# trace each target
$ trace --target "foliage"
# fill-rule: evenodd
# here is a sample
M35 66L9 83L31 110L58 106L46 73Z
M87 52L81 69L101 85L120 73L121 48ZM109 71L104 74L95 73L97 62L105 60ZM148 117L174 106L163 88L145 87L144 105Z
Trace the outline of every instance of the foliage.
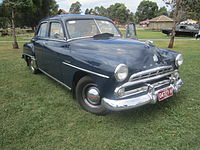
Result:
M147 0L143 0L139 5L136 12L136 15L138 22L143 21L147 19L151 19L157 16L158 8L157 4L158 3ZM162 12L163 7L161 10Z
M57 5L55 0L47 0L49 1L43 0L30 0L32 1L32 5L30 9L26 10L26 13L19 13L17 16L18 20L20 20L21 21L16 23L18 23L18 26L25 26L32 27L32 29L37 26L37 25L40 20L49 16L56 15L58 11L58 5Z
M9 15L9 13L8 9L5 8L2 4L1 2L0 4L0 28L6 28L11 25L11 19L10 21L8 17L5 17Z
M185 11L186 15L187 18L191 18L195 20L198 20L199 22L199 28L200 26L200 0L182 0L181 3L182 9Z
M124 4L120 3L115 3L115 4L110 6L110 7L107 8L109 18L110 18L121 23L122 24L126 23L128 19L130 12L129 8L128 10L127 8Z
M112 19L113 20L117 21L121 24L124 24L128 22L129 21L133 22L134 20L134 14L131 12L130 11L124 4L120 3L116 3L112 5L111 4L108 8L104 8L103 6L98 7L97 5L94 9L86 9L85 14L90 14L102 16L108 17Z
M34 28L38 23L41 19L47 17L47 16L56 15L58 11L58 5L57 5L55 0L21 0L15 1L5 0L4 2L3 0L3 5L2 9L8 13L2 13L3 17L8 18L9 18L10 21L11 15L10 10L7 6L9 5L13 7L15 7L15 22L17 27L21 27L26 26ZM0 10L1 12L1 8Z
M78 0L77 2L73 3L72 4L69 11L70 14L81 14L81 4Z
M167 8L163 6L163 7L160 8L157 13L157 16L163 15L168 16Z

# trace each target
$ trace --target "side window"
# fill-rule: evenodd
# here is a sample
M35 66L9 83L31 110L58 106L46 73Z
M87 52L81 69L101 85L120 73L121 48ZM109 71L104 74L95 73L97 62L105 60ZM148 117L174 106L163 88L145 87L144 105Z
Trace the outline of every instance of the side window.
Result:
M52 22L50 25L50 36L49 34L50 38L57 39L64 39L64 34L63 29L61 24L57 22Z
M46 37L46 35L47 23L42 23L40 26L39 30L37 35L40 37Z

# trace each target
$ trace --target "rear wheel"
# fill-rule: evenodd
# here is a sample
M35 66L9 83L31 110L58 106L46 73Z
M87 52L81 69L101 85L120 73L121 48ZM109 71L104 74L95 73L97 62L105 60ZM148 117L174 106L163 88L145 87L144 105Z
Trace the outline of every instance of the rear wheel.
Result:
M39 72L36 61L35 59L29 58L28 60L28 64L30 69L33 74L37 74Z
M102 106L100 92L97 85L93 82L91 78L87 76L85 76L79 81L76 87L76 98L78 101L81 107L85 110L94 114L99 115L106 115L108 112L108 110Z

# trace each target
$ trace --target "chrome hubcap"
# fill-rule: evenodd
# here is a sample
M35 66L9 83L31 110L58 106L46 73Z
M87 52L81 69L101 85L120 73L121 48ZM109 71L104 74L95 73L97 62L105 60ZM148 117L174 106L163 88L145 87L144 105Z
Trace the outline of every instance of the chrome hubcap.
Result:
M98 89L95 87L90 87L88 91L87 92L87 100L93 104L99 104L100 100L100 97Z
M83 89L82 95L85 102L92 107L100 105L101 100L100 95L100 93L97 87L93 84L90 84L86 85Z
M30 67L33 72L36 68L37 68L36 61L32 59L31 59L30 63Z

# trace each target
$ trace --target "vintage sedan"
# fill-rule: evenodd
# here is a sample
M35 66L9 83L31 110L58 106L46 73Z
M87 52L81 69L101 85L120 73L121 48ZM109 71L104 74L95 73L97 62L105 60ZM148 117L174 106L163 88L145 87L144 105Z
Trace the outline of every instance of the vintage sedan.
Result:
M22 57L27 63L32 73L36 74L40 71L64 86L71 90L82 108L92 113L99 115L104 115L109 112L126 110L147 104L153 104L157 102L166 99L179 91L183 83L179 75L179 68L183 62L183 58L181 54L169 50L157 48L149 41L145 42L141 42L135 39L136 33L134 24L127 24L127 37L124 39L121 33L109 18L99 16L87 15L60 15L42 20L39 25L34 38L30 42L25 44Z

